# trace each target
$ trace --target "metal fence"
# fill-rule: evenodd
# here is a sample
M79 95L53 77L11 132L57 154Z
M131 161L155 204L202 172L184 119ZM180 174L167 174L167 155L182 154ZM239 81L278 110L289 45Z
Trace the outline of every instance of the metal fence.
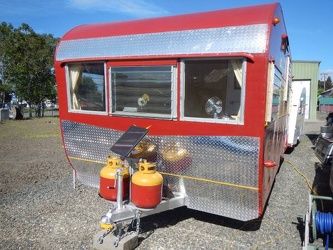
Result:
M32 110L32 117L58 117L59 115L59 109L47 108L48 109L44 109L44 111L40 112L41 113L35 111L37 110L33 109ZM22 110L23 114L23 118L25 119L30 118L29 109L26 108Z

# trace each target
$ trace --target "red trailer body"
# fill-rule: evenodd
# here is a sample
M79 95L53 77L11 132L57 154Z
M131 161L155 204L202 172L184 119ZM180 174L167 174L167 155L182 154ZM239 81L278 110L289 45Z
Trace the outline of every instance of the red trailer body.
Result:
M149 133L144 143L154 149L148 157L152 156L172 191L185 193L187 197L185 205L191 208L244 221L259 217L263 212L286 146L288 114L290 95L290 49L282 11L278 3L264 5L157 18L111 23L82 25L71 30L61 38L55 54L55 66L58 94L60 123L65 151L79 181L85 184L99 187L99 171L103 167L110 152L110 148L123 132L132 125L149 128Z

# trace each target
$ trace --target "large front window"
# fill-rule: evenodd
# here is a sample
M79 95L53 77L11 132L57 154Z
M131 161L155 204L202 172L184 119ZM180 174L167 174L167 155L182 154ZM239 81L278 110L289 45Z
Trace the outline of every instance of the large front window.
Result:
M206 121L213 118L215 122L237 122L242 121L242 93L244 93L244 83L242 73L242 69L243 59L237 59L225 60L219 59L210 60L188 60L184 61L184 65L183 110L183 119L188 120Z
M116 115L146 116L151 117L166 117L171 118L173 111L173 93L172 88L174 81L174 66L127 66L125 67L111 67L111 77L112 103L111 112Z
M105 96L105 77L104 70L105 68L104 63L78 63L74 64L69 64L68 67L69 91L70 94L69 99L69 109L73 111L106 111Z

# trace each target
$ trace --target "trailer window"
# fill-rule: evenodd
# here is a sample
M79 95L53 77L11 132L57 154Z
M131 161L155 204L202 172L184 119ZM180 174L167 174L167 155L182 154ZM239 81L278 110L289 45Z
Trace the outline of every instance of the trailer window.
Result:
M272 121L277 120L280 106L280 97L281 81L280 77L275 72L274 79L273 93L272 104Z
M279 115L283 115L287 112L287 108L288 100L283 100L284 92L284 88L288 88L285 86L285 82L283 81L282 74L274 64L273 62L270 62L269 65L268 81L267 88L267 95L268 97L266 105L266 123L270 123L278 119Z
M184 97L183 108L183 118L186 120L199 120L207 121L207 119L215 119L215 122L237 122L242 121L242 91L245 87L243 82L242 69L243 59L220 60L189 60L184 62L184 86L183 93Z
M105 98L105 76L104 71L105 68L104 63L81 63L77 64L69 64L68 67L69 91L70 95L69 105L71 110L94 111L106 111Z
M170 66L127 66L125 67L111 67L111 79L112 105L111 109L113 114L123 115L138 116L161 117L171 117L172 111L172 100L173 102L171 87L174 81L173 79L174 75L174 67Z

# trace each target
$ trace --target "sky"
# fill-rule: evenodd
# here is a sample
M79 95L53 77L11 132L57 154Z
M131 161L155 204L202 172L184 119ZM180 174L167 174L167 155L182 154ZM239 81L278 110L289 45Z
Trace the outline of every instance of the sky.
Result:
M271 3L277 1L263 0L145 0L49 0L45 1L37 0L0 0L0 21L12 24L15 28L19 27L22 23L28 24L35 32L40 34L45 33L61 38L66 32L79 25L86 24L110 22L183 14L206 11L232 8ZM317 61L320 62L319 73L318 78L322 80L330 75L333 79L333 0L280 0L288 33L292 57L292 60Z

